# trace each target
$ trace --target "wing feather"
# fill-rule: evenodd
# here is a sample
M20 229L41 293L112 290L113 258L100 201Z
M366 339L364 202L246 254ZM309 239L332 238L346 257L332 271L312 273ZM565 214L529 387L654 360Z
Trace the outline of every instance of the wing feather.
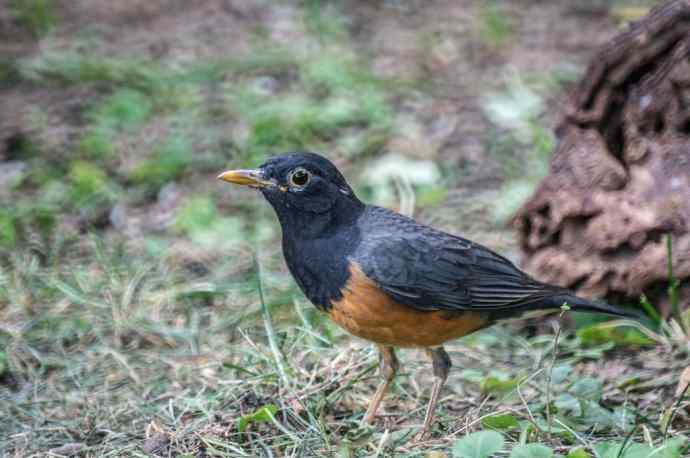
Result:
M396 300L419 310L504 311L523 308L554 295L561 294L563 290L536 281L523 272L507 259L476 243L421 225L410 219L383 209L374 208L379 215L372 219L375 223L364 222L366 232L353 260L359 263L366 275ZM381 212L387 212L384 219Z

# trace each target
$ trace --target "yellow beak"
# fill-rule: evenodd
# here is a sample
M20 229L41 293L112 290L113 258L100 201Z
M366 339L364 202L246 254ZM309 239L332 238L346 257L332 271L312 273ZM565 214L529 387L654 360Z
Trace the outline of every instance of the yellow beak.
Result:
M275 186L275 181L263 179L263 174L261 170L231 170L221 173L218 177L218 179L231 183L253 187L262 187Z

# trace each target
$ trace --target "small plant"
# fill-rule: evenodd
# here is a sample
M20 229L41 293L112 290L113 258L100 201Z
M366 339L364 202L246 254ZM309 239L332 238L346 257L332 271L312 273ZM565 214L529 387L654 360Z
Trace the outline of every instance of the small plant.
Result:
M146 95L139 91L132 89L125 88L118 90L108 97L99 105L88 113L88 118L94 123L106 128L117 130L134 130L143 124L150 116L152 109L152 105L150 100Z
M102 126L91 126L82 137L79 143L79 150L87 157L97 159L105 159L113 156L115 152L115 148L114 139L115 133L111 130Z
M496 50L505 45L513 34L513 29L504 11L499 8L498 2L491 1L486 3L481 12L480 21L479 37L481 41L491 48Z
M639 303L651 324L658 332L647 331L646 334L654 342L670 346L675 342L685 345L690 338L690 310L682 310L680 299L680 280L674 275L673 256L673 245L672 234L667 234L665 238L665 243L667 254L667 279L668 284L667 291L670 307L670 313L667 319L664 319L659 311L650 301L645 294L641 294Z
M12 248L16 245L18 238L18 234L17 221L15 213L9 209L5 208L0 210L0 248Z
M472 433L461 439L456 442L453 447L453 458L489 458L495 454L503 450L505 441L502 435L493 431L481 431Z
M117 135L123 132L133 133L149 118L152 109L151 99L140 91L129 89L120 89L114 93L88 112L86 117L91 122L86 133L80 140L80 150L87 156L100 159L105 159L112 156L115 152L115 142Z
M19 22L29 29L35 37L40 38L46 35L55 27L57 20L53 0L11 0L11 10Z
M180 178L191 163L192 146L187 138L181 135L174 135L158 146L154 151L153 156L142 162L139 166L135 168L131 174L131 178L137 183L142 184L152 190L157 190L165 184Z
M103 205L111 203L116 198L116 190L114 185L103 170L96 165L83 161L77 161L71 164L69 175L70 186L69 193L69 200L75 208L87 210L94 210Z
M268 422L272 421L276 414L278 410L277 406L273 404L269 404L260 408L256 411L254 413L242 416L238 421L237 430L242 433L246 431L247 427L253 423L257 423Z

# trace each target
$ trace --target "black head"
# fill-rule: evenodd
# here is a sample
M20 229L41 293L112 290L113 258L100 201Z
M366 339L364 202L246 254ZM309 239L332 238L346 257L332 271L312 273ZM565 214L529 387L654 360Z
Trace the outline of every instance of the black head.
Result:
M218 177L222 180L237 184L251 186L259 189L275 210L284 229L312 234L317 234L332 227L333 225L356 216L363 209L363 205L358 199L338 169L326 158L317 154L304 152L295 152L272 157L257 169L251 170L236 170L225 172Z

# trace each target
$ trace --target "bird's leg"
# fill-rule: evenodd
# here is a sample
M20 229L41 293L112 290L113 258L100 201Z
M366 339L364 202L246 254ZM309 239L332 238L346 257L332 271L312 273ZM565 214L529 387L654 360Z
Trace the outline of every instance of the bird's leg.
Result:
M426 412L423 428L418 438L423 439L430 431L438 399L452 365L450 358L443 348L440 346L432 349L426 349L427 353L432 360L433 367L433 371L435 379L430 398Z
M364 424L369 424L373 422L377 410L390 384L394 378L398 369L398 361L395 355L393 347L379 345L379 367L383 380L379 385L370 403L362 422Z

